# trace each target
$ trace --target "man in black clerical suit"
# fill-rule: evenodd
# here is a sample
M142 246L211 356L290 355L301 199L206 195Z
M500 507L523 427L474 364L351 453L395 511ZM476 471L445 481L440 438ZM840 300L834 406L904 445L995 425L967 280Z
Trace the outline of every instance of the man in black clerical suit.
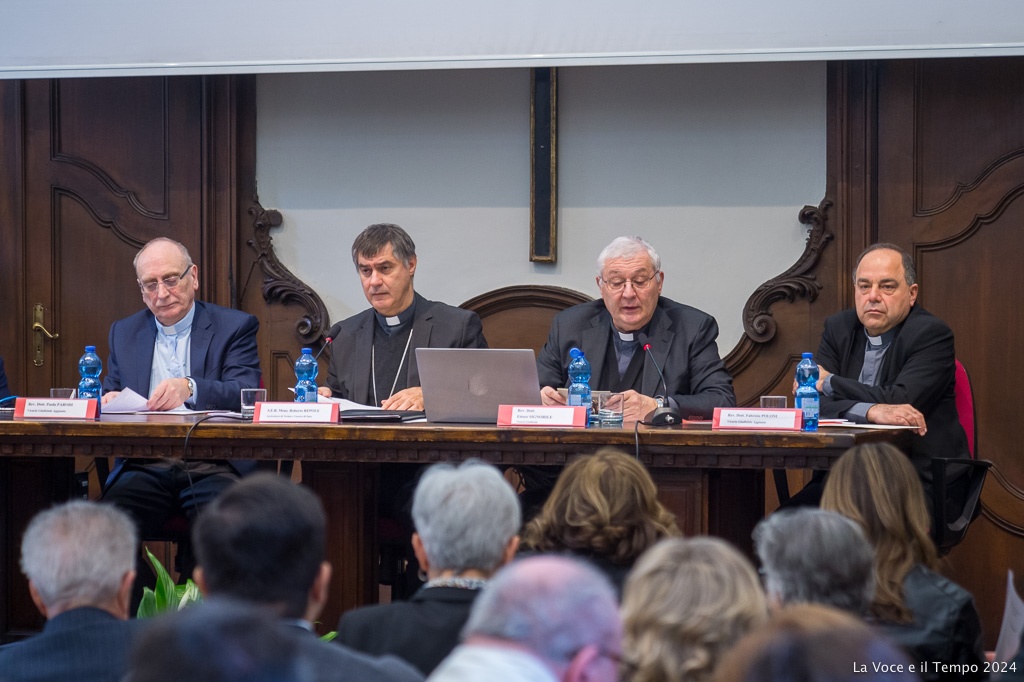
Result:
M7 682L25 682L47 680L81 680L118 682L125 673L130 649L142 622L128 619L132 586L135 575L135 556L138 539L134 523L126 513L113 506L78 500L49 509L35 516L26 530L22 544L21 567L29 581L29 590L34 603L47 620L42 633L25 640L0 647L0 680Z
M372 308L337 323L328 333L333 340L326 387L320 387L320 394L344 398L358 403L399 410L423 410L423 401L415 353L416 348L487 348L480 319L475 313L426 299L413 291L413 280L417 264L414 242L402 228L393 224L374 224L366 228L353 242L352 256L366 297Z
M568 384L569 350L575 346L583 350L591 364L592 374L590 384L593 390L610 390L624 393L624 417L627 421L640 420L661 404L678 408L683 417L711 418L715 407L730 407L736 405L732 381L720 358L716 342L719 327L713 317L699 310L660 296L664 280L660 257L651 245L639 237L618 237L599 254L597 283L602 299L570 307L554 317L548 339L537 360L542 402L547 405L565 404L567 399L555 390ZM664 375L664 385L656 366L639 341L643 335L649 341L651 354Z
M911 441L910 455L930 499L931 457L956 458L969 456L966 435L959 421L954 395L956 358L953 332L946 324L916 304L918 286L912 257L894 244L881 243L870 246L859 256L854 271L855 307L827 318L815 360L819 366L819 386L822 418L845 418L856 422L916 427L917 435ZM817 504L825 476L821 471L792 499L790 505Z

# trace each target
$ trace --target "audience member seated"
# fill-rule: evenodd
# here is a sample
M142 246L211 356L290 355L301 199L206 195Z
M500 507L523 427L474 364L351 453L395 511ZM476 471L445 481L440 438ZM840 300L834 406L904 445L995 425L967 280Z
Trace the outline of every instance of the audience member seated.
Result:
M706 680L729 647L744 634L767 619L767 602L757 574L750 561L729 544L717 538L701 537L689 539L665 539L641 556L627 578L622 603L624 636L621 678L623 682L685 682Z
M873 564L874 552L860 527L849 519L835 512L806 507L777 512L759 523L754 530L755 549L761 565L770 602L773 607L805 603L818 603L836 607L859 617L866 616L874 594Z
M460 633L468 618L472 604L490 576L513 557L518 546L521 512L516 494L496 467L476 460L470 460L457 467L447 463L435 464L427 470L419 482L414 495L412 513L416 531L412 537L414 552L429 581L408 601L363 607L345 613L339 622L337 641L370 655L393 654L413 664L427 675L458 645Z
M178 682L189 681L216 682L307 682L317 679L311 663L316 660L316 648L306 646L308 639L281 629L275 613L268 608L227 599L211 599L178 612L157 618L140 636L131 656L130 672L126 682Z
M919 680L920 662L910 660L889 641L853 615L821 604L800 604L777 611L768 622L739 641L724 657L713 678L715 682L899 682L906 680Z
M306 636L304 659L310 663L313 680L391 681L422 680L422 675L403 661L392 657L373 658L340 645L319 640L313 632L313 625L326 602L332 567L325 559L326 521L321 502L310 490L273 474L256 474L244 479L221 494L200 513L192 531L197 560L194 576L196 584L206 597L227 597L272 608L279 615L281 630Z
M576 458L565 467L540 513L527 526L524 532L524 546L535 552L564 552L585 558L607 574L620 594L625 577L637 558L660 539L680 535L673 515L658 501L656 487L644 466L634 458L612 448L602 448L593 455Z
M617 662L620 658L622 633L614 590L606 578L587 564L566 557L539 556L517 560L500 570L475 602L464 632L464 640L428 679L432 682L502 681L506 682L616 682Z
M82 501L73 501L40 513L29 523L22 542L21 567L28 579L31 598L47 621L41 634L0 648L0 677L4 682L63 681L118 682L125 673L131 645L141 623L127 618L134 572L137 537L134 524L127 514L111 506Z
M946 664L977 665L981 672L984 668L984 654L980 621L971 593L934 571L938 564L937 553L928 532L930 520L922 485L908 457L889 443L858 445L846 452L834 465L826 482L821 507L839 512L860 524L875 549L875 596L869 612L884 634L901 645L918 661L938 661ZM933 667L921 675L925 680L938 680L941 676ZM968 673L958 679L983 679L986 675Z

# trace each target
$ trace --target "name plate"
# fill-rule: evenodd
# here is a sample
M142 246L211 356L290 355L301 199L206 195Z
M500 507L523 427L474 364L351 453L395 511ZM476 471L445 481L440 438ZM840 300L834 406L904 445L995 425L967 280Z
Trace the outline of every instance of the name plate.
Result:
M258 423L337 423L339 415L339 403L318 402L314 403L280 402L258 402L255 406L253 422Z
M554 427L586 427L588 424L586 407L575 406L500 405L499 404L497 426L531 426Z
M798 409L726 408L715 408L712 429L717 430L773 430L800 431L802 423L802 411Z
M98 400L94 399L29 398L17 398L14 416L21 419L96 419L98 414Z

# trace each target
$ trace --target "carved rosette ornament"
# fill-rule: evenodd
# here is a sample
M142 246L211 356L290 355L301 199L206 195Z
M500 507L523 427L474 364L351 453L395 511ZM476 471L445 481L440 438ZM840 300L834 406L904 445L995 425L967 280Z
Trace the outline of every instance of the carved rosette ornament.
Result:
M291 273L279 260L273 248L269 228L281 226L283 219L281 213L275 209L265 209L256 198L252 205L247 212L253 217L253 237L246 242L257 254L257 262L264 275L263 283L261 289L264 300L269 304L297 304L307 312L296 323L296 331L304 343L312 343L322 338L330 323L326 307L319 295Z

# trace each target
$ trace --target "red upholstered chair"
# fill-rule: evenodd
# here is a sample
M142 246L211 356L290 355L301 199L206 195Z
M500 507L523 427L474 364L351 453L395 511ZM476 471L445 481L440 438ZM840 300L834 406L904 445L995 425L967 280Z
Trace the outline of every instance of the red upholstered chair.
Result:
M955 366L955 402L960 422L967 436L968 448L971 458L977 459L975 448L976 437L975 410L972 389L968 373L960 361L956 359Z
M970 459L953 459L933 458L932 463L932 536L940 555L946 554L963 540L970 524L981 511L980 496L991 462L977 459L975 413L972 389L969 376L963 365L957 359L955 379L955 399L959 420L966 433Z

